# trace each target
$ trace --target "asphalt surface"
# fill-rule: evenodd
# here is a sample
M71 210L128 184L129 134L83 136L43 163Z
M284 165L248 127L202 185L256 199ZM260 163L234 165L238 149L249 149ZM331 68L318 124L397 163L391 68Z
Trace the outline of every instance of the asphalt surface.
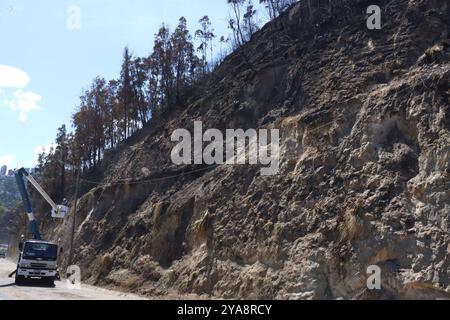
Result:
M55 287L51 287L45 286L38 281L30 282L23 286L18 286L14 284L14 278L8 278L8 275L16 268L15 263L5 259L0 259L0 300L140 300L144 298L135 295L118 292L87 285L81 284L81 288L77 289L73 289L68 285L67 280L55 281Z

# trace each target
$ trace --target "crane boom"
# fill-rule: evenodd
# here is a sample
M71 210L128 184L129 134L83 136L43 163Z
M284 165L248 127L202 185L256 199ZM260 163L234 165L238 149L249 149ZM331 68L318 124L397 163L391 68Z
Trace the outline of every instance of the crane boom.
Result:
M22 168L15 171L15 176L19 191L21 195L23 202L24 206L26 210L29 222L29 229L32 235L35 240L42 240L41 235L39 231L38 225L34 215L29 196L24 180L24 178L32 184L33 186L49 204L52 208L52 216L59 218L64 217L68 210L67 206L63 205L57 205L33 177L23 168Z

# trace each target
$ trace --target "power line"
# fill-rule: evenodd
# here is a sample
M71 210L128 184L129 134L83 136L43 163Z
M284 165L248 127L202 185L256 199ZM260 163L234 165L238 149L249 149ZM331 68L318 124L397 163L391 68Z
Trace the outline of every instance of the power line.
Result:
M108 183L104 183L100 181L94 181L82 178L80 178L80 181L92 185L105 187L108 186L130 185L143 184L148 184L155 183L172 179L200 172L211 170L220 166L217 164L215 165L211 165L207 167L193 170L174 175L164 177L145 180L138 180L131 178L120 179L114 182ZM354 115L360 112L360 109L349 114L337 116L334 120L324 124L320 126L310 130L310 132L317 131L329 125L334 123L338 120L345 118L345 119L349 119L349 117ZM73 167L73 165L65 162L59 159L56 160L62 164Z
M136 180L132 178L119 179L114 182L108 183L104 183L97 181L93 181L86 179L81 179L81 181L90 184L94 185L111 186L123 185L144 184L154 183L180 177L191 174L199 172L207 171L218 167L220 166L216 164L203 168L181 173L176 175L169 176L158 178L146 180ZM336 117L334 120L320 126L310 130L310 132L317 131L327 126L336 122L337 120L345 118L347 119L351 116L356 114L360 112L360 110Z
M207 167L199 169L189 171L185 172L175 175L158 178L145 180L136 180L132 178L122 179L120 179L115 182L109 183L104 183L96 181L92 181L85 179L81 179L81 181L87 183L95 185L112 186L121 185L138 184L142 184L153 183L168 180L195 173L200 172L207 171L211 169L213 169L219 166L220 165L212 165Z

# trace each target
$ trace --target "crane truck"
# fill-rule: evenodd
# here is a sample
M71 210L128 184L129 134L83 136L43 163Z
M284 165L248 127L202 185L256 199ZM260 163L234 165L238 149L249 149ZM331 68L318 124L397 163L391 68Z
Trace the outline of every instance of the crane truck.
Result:
M16 270L10 276L15 275L15 284L20 285L31 279L38 279L52 286L59 273L57 264L58 254L62 252L62 249L59 249L57 244L43 240L36 221L30 201L30 197L25 184L26 179L52 207L52 217L63 219L68 212L68 208L65 204L61 205L57 205L38 183L30 174L26 169L22 168L14 172L16 180L28 218L28 229L33 239L26 240L21 238L19 245L19 257Z

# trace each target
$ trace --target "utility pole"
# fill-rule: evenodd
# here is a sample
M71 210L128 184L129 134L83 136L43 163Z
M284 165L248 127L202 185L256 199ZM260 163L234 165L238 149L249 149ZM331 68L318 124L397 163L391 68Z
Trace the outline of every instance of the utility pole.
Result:
M81 164L78 168L76 183L75 194L75 199L73 215L72 220L70 246L69 258L68 262L68 266L72 266L74 247L74 240L75 230L76 220L77 208L78 198L79 188L81 169Z

